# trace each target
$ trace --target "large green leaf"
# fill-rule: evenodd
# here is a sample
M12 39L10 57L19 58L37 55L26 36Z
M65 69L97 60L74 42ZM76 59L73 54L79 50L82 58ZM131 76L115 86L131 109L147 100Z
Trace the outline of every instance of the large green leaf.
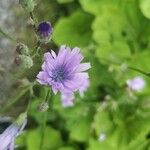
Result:
M150 52L147 48L147 50L136 54L132 56L132 57L131 61L128 61L128 65L134 67L143 71L147 73L149 73L150 71L150 67L149 62L150 58L149 60Z
M55 43L59 45L66 44L69 46L74 47L76 46L81 47L87 46L90 43L91 39L91 33L92 35L91 29L91 25L93 17L92 16L81 11L76 11L76 12L72 14L72 15L68 17L62 18L57 22L54 28L53 39Z
M39 147L40 149L41 140L44 140L43 141L43 149L47 149L52 150L59 148L62 144L62 141L60 133L54 129L49 127L46 127L45 130L44 134L44 138L42 139L41 138L43 137L41 136L43 131L41 132L40 128L34 129L28 132L27 141L27 149L30 150L40 150Z
M81 118L72 124L72 126L70 126L70 138L77 141L84 142L85 142L89 139L90 135L91 121L87 118L83 117Z
M73 147L67 146L66 147L62 147L57 150L75 150Z
M75 0L57 0L58 2L58 3L62 4L72 2Z
M132 32L130 32L130 28L127 23L125 19L120 15L119 10L112 6L112 10L103 12L103 14L99 15L95 20L92 27L94 32L93 31L93 36L94 40L98 43L99 46L96 49L96 55L99 59L103 58L116 59L118 60L119 59L131 57L130 56L131 51L130 46L128 43L131 39L132 35Z
M140 7L143 14L146 18L150 19L150 0L140 0Z
M107 110L103 109L105 110L102 110L96 113L95 117L94 118L94 123L95 129L97 136L102 133L106 133L106 134L110 132L112 130L113 126L112 121L111 121L109 113L108 114Z
M112 9L108 6L112 4L116 6L116 3L117 5L119 1L117 0L81 0L79 1L84 10L95 15L97 15L101 14L103 10L108 9Z
M108 149L114 150L111 145L107 144L109 143L99 142L98 140L90 139L89 146L87 150L102 150L100 149L105 150L110 150Z

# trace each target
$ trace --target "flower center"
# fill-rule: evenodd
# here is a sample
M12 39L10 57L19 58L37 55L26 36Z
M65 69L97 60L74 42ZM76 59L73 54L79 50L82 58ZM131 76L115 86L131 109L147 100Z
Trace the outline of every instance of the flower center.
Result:
M64 68L60 67L58 67L58 68L52 71L52 80L54 80L56 82L61 82L66 79L66 77Z

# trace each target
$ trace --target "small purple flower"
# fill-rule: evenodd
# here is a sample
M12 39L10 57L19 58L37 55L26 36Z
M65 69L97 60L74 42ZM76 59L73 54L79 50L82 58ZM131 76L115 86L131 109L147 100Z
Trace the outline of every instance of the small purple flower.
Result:
M127 79L127 84L130 89L134 91L140 91L144 88L145 84L145 82L143 78L141 77L135 77L135 78L128 80Z
M57 56L54 51L48 52L44 54L44 62L42 66L42 69L37 76L37 80L40 84L52 86L52 89L55 94L59 91L61 92L63 101L66 101L66 95L70 95L68 98L71 104L72 102L74 96L73 92L79 91L82 97L84 91L86 90L89 85L89 76L87 72L84 71L88 70L91 66L90 63L81 63L81 62L83 59L83 57L81 53L80 54L80 49L76 47L71 50L70 48L62 45Z
M1 135L0 133L0 150L14 150L15 144L14 145L15 139L19 134L20 136L20 134L24 128L27 122L27 120L23 120L25 121L20 125L19 125L15 123L14 123L7 128Z
M41 22L38 26L38 32L41 37L46 38L50 36L52 32L52 27L50 23L48 22Z

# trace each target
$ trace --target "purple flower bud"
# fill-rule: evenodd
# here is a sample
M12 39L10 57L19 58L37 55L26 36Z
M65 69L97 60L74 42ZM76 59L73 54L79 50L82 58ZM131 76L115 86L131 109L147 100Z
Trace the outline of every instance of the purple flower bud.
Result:
M144 88L145 84L145 82L143 78L141 77L135 77L135 78L128 80L127 79L127 84L130 89L134 91L140 91Z
M41 22L38 26L38 32L39 34L42 38L46 38L50 36L52 32L52 27L50 23L48 22Z

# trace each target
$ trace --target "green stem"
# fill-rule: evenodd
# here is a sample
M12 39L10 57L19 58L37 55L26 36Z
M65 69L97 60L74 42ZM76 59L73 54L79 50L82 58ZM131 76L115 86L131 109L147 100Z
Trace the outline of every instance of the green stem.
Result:
M43 115L43 122L41 126L41 134L42 132L41 136L40 149L41 150L43 150L44 143L45 131L46 127L47 117L48 111L45 111ZM50 99L51 101L52 95L51 89L48 89L45 99L45 102L48 102Z
M27 114L28 113L31 107L31 100L34 95L33 92L33 87L35 84L35 82L32 86L31 84L30 90L30 94L27 107L26 110Z
M33 21L33 27L36 34L37 34L37 28L36 23L33 12L30 12L29 14L31 18Z
M37 83L35 82L32 83L26 87L24 87L24 89L20 92L19 93L15 99L13 100L8 100L9 103L0 111L0 113L4 113L12 107L10 106L12 106L18 102L21 98L22 97L28 92L30 91L30 96L33 96L32 92L31 92L33 88L33 86Z
M45 102L48 102L51 95L51 89L48 89L47 94L45 98Z
M37 40L35 48L33 51L32 58L36 57L39 53L41 46L41 42L38 40ZM31 19L33 20L33 25L34 31L36 36L38 36L37 26L37 22L34 16L33 12L30 12L29 14Z
M2 31L4 30L0 28L0 35L1 35L15 42L16 42L16 39L15 39L8 34L4 31Z
M41 137L40 146L40 150L43 150L44 142L45 132L47 119L47 111L45 111L43 115L43 122L41 126Z
M133 66L127 66L127 69L135 71L144 75L150 77L150 72L146 72L140 69L132 67ZM100 58L103 60L112 64L116 65L121 66L121 63L115 62L111 60L109 60L105 58Z
M147 76L150 77L150 73L148 72L149 73L142 71L144 70L140 70L140 69L128 66L127 68L134 71L138 72Z
M11 106L12 106L18 102L22 96L26 94L30 89L28 86L27 88L26 88L22 91L21 92L13 101L11 100L10 99L10 103L9 103L4 107L5 108L0 111L2 113L3 113L7 111L7 110L11 108Z
M39 55L39 52L41 47L41 43L39 42L37 42L37 44L34 51L33 50L32 58L37 57L35 56Z

